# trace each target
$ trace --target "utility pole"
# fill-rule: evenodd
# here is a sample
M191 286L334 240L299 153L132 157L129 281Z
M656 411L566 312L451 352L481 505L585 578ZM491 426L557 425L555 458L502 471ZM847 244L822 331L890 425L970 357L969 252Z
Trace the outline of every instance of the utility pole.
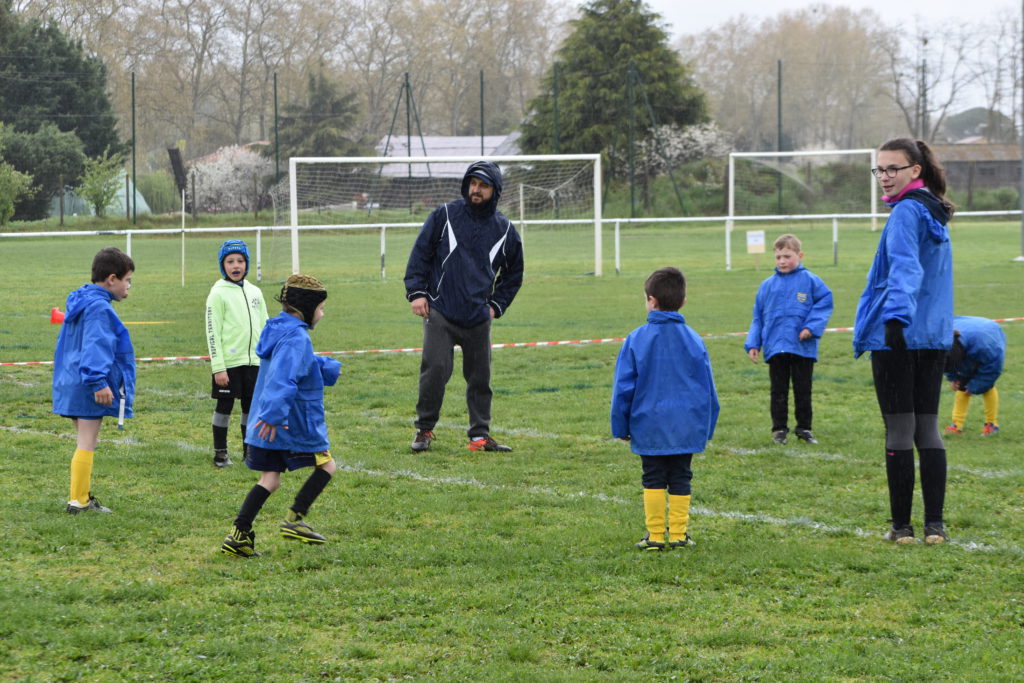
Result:
M782 89L783 63L780 58L777 63L777 151L781 153L783 146L782 111L783 107L782 102ZM783 212L782 201L783 203L783 181L781 167L777 169L777 213L781 215Z
M927 57L926 50L928 42L928 38L922 38L922 42L924 49L924 53L922 59L922 74L921 97L922 104L921 121L921 139L927 141L929 136L928 92L927 71Z
M1018 122L1019 127L1018 130L1020 155L1019 168L1019 202L1021 210L1021 254L1013 260L1020 262L1024 262L1024 86L1021 89L1021 112L1022 120ZM1022 21L1021 25L1022 29L1022 39L1024 39L1024 0L1022 0L1022 8L1021 13ZM1022 75L1024 75L1024 61L1017 61L1022 67ZM1021 59L1024 60L1024 47L1022 47ZM1020 45L1024 46L1023 42Z

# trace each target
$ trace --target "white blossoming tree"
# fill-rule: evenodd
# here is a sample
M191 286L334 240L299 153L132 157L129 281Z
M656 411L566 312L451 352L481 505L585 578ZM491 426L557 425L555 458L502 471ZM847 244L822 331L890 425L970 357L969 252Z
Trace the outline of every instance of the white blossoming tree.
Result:
M222 148L209 157L193 162L192 169L195 179L195 189L194 206L200 211L218 213L252 211L266 205L267 199L264 179L274 172L271 160L245 146L230 146Z

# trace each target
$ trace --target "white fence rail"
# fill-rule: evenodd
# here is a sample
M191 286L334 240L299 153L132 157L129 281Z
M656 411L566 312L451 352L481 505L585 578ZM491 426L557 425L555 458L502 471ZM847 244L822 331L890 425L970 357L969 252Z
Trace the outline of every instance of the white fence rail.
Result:
M291 235L291 249L298 250L299 233L306 231L319 231L380 230L380 277L386 278L386 234L389 229L408 230L421 228L421 222L402 223L374 223L342 225L262 226L201 227L185 228L89 230L80 231L14 232L0 233L0 239L85 237L98 236L124 236L126 241L125 252L131 255L133 238L151 235L181 235L181 265L182 287L185 282L185 238L190 234L229 233L247 232L256 234L255 263L256 280L262 280L262 233L286 233ZM726 270L731 270L731 235L733 223L789 221L831 221L833 238L833 259L837 260L839 235L838 224L840 220L860 220L885 219L888 214L878 213L837 213L833 214L803 214L760 216L677 217L654 218L604 218L599 221L602 227L612 226L614 231L614 255L616 274L621 270L620 234L623 225L640 224L660 224L679 225L717 223L724 225L725 263ZM576 219L524 221L517 224L526 245L527 227L545 225L593 225L595 220L589 219ZM1002 211L964 211L956 213L955 218L1021 217L1021 210ZM601 275L600 264L603 258L599 233L595 237L595 275ZM1024 259L1023 253L1017 260Z

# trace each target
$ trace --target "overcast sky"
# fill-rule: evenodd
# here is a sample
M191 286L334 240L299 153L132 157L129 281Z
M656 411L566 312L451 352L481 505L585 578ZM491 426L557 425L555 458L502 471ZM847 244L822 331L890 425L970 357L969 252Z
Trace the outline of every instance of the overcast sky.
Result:
M871 8L884 18L892 17L894 13L912 19L917 16L945 20L975 21L992 17L1000 10L1010 11L1018 18L1021 13L1021 3L1010 0L902 0L886 3L862 0L702 0L646 0L647 4L670 24L670 29L673 39L679 35L700 33L707 29L715 27L733 17L742 14L757 18L770 18L784 11L798 10L812 4L822 4L830 6L845 6L855 10Z

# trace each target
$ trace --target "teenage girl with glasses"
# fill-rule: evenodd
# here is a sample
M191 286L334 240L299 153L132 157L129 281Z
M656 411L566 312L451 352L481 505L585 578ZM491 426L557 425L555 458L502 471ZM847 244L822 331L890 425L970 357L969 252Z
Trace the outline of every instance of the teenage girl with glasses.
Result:
M938 424L938 409L945 357L952 340L952 258L947 224L955 209L945 197L945 172L925 142L899 137L883 144L878 150L878 168L872 169L892 210L884 228L857 310L853 343L856 357L870 350L875 389L886 430L886 465L892 525L884 538L899 544L910 544L915 540L911 517L915 481L914 448L918 451L924 507L924 541L932 545L949 541L943 519L947 467L946 454Z

